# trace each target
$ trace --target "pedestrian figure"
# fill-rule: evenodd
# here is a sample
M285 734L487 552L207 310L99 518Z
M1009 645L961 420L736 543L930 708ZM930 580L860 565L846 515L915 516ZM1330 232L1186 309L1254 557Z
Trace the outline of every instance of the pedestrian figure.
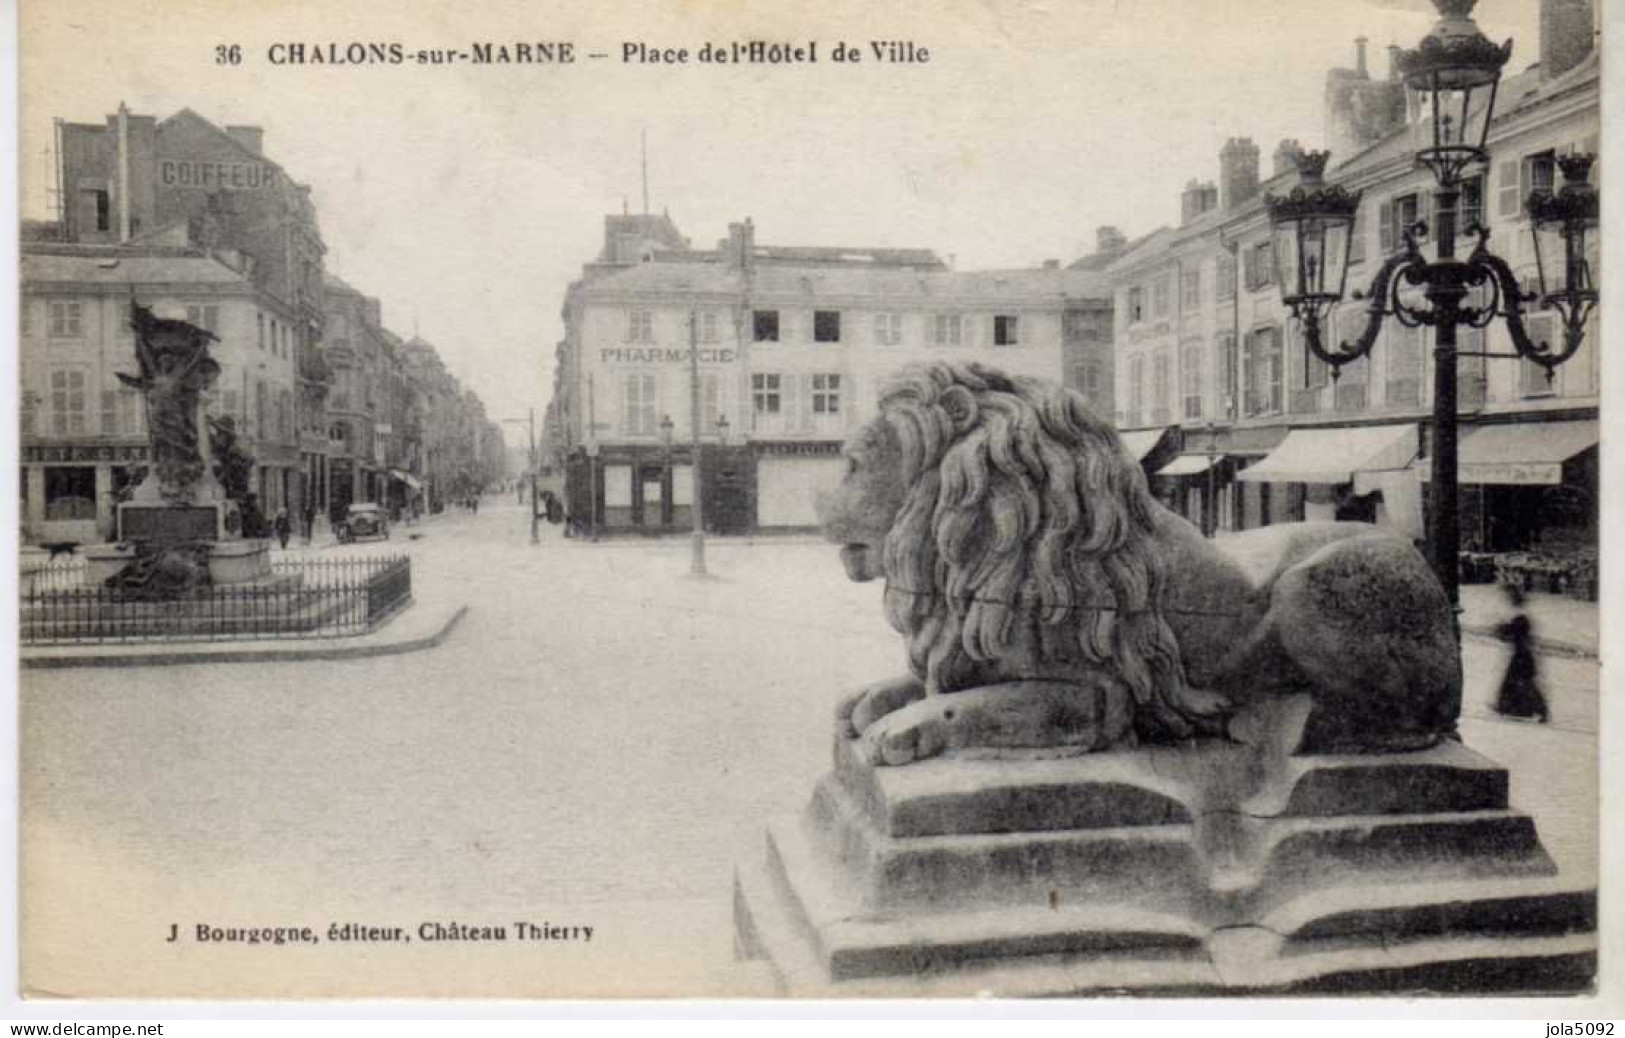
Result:
M282 549L286 550L291 532L289 516L286 507L279 507L274 520L274 529Z
M303 533L305 542L308 544L313 540L315 513L315 507L313 502L307 502L303 512Z
M1526 599L1523 590L1515 585L1506 585L1506 593L1515 612L1512 618L1498 628L1499 638L1511 644L1511 658L1501 685L1495 708L1503 716L1522 718L1536 717L1541 723L1549 722L1549 706L1539 687L1536 658L1532 647L1533 637L1532 624L1525 610Z

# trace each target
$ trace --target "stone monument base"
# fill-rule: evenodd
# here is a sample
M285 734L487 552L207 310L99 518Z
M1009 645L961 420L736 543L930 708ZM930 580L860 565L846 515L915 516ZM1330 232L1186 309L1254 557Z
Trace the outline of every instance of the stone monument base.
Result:
M209 545L208 566L211 583L218 586L251 584L270 580L272 576L270 557L270 541L261 539L241 539L215 542ZM107 579L123 569L136 555L135 547L120 545L94 545L83 552L86 559L85 584L89 587L103 587Z
M1529 817L1508 807L1506 771L1458 743L1397 755L1275 757L1232 742L1134 750L1055 759L940 759L896 767L871 767L856 758L853 741L837 738L835 762L803 816L769 827L764 857L739 868L735 884L736 945L741 958L766 960L783 992L796 995L883 996L1222 995L1324 993L1557 993L1589 989L1596 970L1595 889L1560 878Z

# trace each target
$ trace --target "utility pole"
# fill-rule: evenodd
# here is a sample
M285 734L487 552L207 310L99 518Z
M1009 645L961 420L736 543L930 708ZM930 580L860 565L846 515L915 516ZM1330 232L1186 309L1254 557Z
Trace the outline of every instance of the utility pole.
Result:
M692 547L691 576L707 576L705 557L703 494L703 477L700 410L701 398L698 359L698 311L692 308L689 315L692 466L691 508L692 524Z
M537 485L538 471L537 443L536 439L534 406L528 409L529 445L529 473L531 516L530 533L530 542L533 546L539 543L539 522Z

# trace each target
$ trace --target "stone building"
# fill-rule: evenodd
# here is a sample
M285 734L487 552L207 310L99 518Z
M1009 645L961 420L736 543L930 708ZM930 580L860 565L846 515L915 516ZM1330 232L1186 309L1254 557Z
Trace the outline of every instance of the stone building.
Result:
M129 324L132 298L163 316L189 320L220 337L210 351L222 370L206 402L211 416L232 415L242 444L258 457L277 460L257 467L254 487L264 510L297 505L301 488L298 465L286 463L299 455L297 355L291 330L298 322L298 312L218 254L190 248L25 242L22 247L19 354L21 409L23 538L35 542L96 542L113 536L116 501L139 480L149 457L141 395L118 380L117 373L137 374L134 336Z
M940 357L987 362L1013 372L1060 379L1071 369L1093 383L1099 407L1109 403L1109 303L1100 274L1048 265L1037 269L967 273L952 271L926 250L784 248L757 245L749 221L734 225L718 250L635 264L578 282L567 295L554 396L543 421L549 452L564 459L571 512L596 531L657 532L690 528L695 492L692 460L693 397L699 397L699 436L704 446L702 499L708 530L725 533L812 527L814 490L839 476L839 449L846 434L872 415L885 376L908 361Z
M1405 328L1390 317L1369 357L1345 366L1336 382L1302 342L1280 298L1262 192L1288 192L1297 179L1289 156L1298 142L1282 142L1261 184L1252 143L1233 140L1224 148L1216 209L1206 209L1204 185L1187 188L1180 227L1158 230L1107 268L1116 299L1117 417L1130 442L1141 446L1158 495L1206 528L1245 528L1301 518L1363 518L1423 536L1433 384L1430 328ZM1465 547L1502 552L1567 541L1595 545L1600 329L1594 313L1584 347L1548 381L1540 366L1516 359L1464 355L1458 361L1462 540ZM1571 149L1598 152L1598 56L1592 47L1590 6L1570 0L1544 0L1539 61L1503 79L1487 144L1491 161L1464 185L1462 226L1476 222L1492 231L1491 247L1527 280L1534 275L1534 256L1522 203L1534 189L1553 186L1555 156ZM1434 182L1413 159L1423 131L1415 116L1386 103L1396 79L1369 80L1361 42L1355 69L1328 75L1328 133L1357 150L1333 154L1328 179L1363 192L1352 241L1348 290L1362 289L1411 223L1425 219ZM1512 353L1503 322L1461 330L1459 349L1469 353ZM1334 313L1328 339L1351 339L1363 328L1365 302L1348 298ZM1534 339L1555 340L1555 315L1535 312L1526 321ZM1346 118L1351 103L1367 115L1355 125Z
M40 313L41 337L24 339L24 385L48 410L61 403L66 413L60 424L54 410L35 437L73 436L62 430L127 428L118 417L118 388L109 374L132 344L110 292L165 306L222 337L217 352L226 368L209 403L214 412L235 415L241 440L255 456L254 490L267 515L284 506L297 513L306 500L321 497L326 366L321 352L323 243L308 187L297 183L264 150L264 132L253 126L220 127L187 109L161 120L121 108L101 124L57 123L59 210L56 222L29 228L22 291ZM109 394L115 405L112 423L73 417ZM104 473L95 512L104 517L112 476ZM70 521L44 517L65 510L42 499L39 523ZM66 498L40 487L48 499L81 499L77 482ZM108 350L102 362L90 363L97 350Z

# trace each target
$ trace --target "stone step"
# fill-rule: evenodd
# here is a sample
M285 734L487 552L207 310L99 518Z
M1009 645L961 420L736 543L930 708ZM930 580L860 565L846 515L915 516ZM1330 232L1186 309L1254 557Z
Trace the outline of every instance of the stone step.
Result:
M1193 823L956 835L894 837L877 830L872 812L854 801L845 783L828 776L817 786L807 817L825 840L830 856L848 870L863 897L874 905L1025 903L1088 898L1140 905L1175 903L1200 907L1205 920L1215 923L1249 918L1334 877L1339 884L1403 882L1411 876L1447 879L1550 874L1555 871L1528 816L1505 810L1403 815L1256 818L1231 812L1206 814Z
M771 828L765 863L742 867L736 875L735 910L741 957L769 962L783 994L846 996L1078 995L1120 993L1148 995L1244 995L1330 992L1551 993L1585 990L1596 973L1595 895L1550 879L1488 879L1447 892L1429 884L1340 889L1296 903L1259 925L1206 928L1176 915L1092 904L986 910L877 911L861 906L814 836L793 824ZM1316 901L1332 909L1317 915Z
M881 833L896 837L1134 827L1186 823L1218 809L1258 817L1295 817L1451 813L1507 808L1507 771L1457 742L1447 741L1429 750L1399 755L1302 756L1266 762L1247 747L1227 742L1049 758L1006 754L994 759L951 757L896 767L872 767L858 759L855 740L836 739L834 772Z

